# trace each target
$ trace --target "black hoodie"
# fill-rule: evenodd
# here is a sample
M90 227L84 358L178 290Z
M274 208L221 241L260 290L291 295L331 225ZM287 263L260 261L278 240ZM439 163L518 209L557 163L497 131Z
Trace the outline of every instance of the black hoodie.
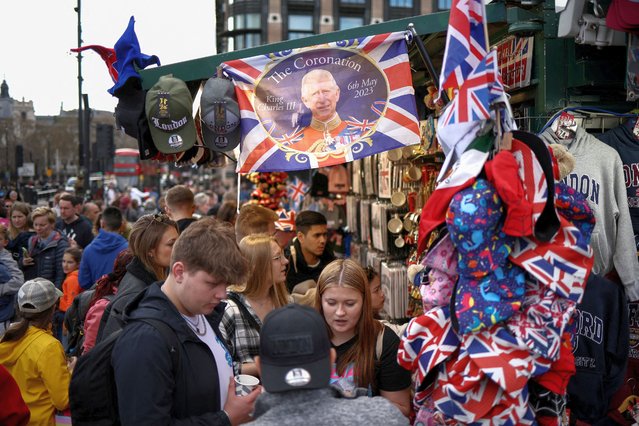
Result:
M320 274L326 266L336 258L332 252L332 247L327 242L324 251L320 257L319 265L315 267L309 267L304 258L299 240L295 237L289 248L287 255L289 262L286 280L287 287L290 293L296 285L304 281L311 280L317 282Z
M220 388L215 358L208 346L194 334L173 304L161 290L161 283L155 283L134 298L125 309L125 326L113 349L112 360L117 387L120 418L122 425L231 425L220 403ZM169 352L166 340L154 326L139 320L149 318L164 322L175 332L180 343L178 371L174 371L172 356ZM219 333L219 323L224 311L224 302L206 317L219 339L223 341Z

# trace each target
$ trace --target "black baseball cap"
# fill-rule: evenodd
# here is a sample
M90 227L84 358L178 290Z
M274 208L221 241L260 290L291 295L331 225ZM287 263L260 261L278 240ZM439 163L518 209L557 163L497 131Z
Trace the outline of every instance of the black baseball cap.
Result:
M316 389L328 387L330 382L331 366L330 353L331 345L326 324L320 314L313 308L297 304L290 304L269 313L266 317L260 333L260 347L261 379L265 390L272 393L300 389Z

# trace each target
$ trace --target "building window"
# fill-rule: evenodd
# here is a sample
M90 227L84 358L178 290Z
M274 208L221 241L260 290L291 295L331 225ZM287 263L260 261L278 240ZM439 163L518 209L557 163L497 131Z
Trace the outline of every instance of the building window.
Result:
M413 1L411 0L390 0L389 2L389 6L393 8L393 7L402 8L413 8Z
M288 14L288 35L289 39L297 39L309 36L314 34L313 27L313 19L312 15L292 14Z
M252 29L260 29L261 25L261 15L258 13L248 13L246 14L237 15L233 17L234 24L233 29L237 30Z
M244 8L241 13L237 11L233 11L233 15L228 17L226 21L227 25L227 30L223 36L227 42L226 51L232 51L258 46L262 44L262 35L261 14L251 11L246 12Z
M334 14L334 18L336 23L335 30L341 30L359 27L366 25L370 22L370 0L334 0L333 6Z
M437 0L437 10L441 11L444 10L450 10L452 5L452 0Z
M364 25L364 17L346 16L339 16L339 30L349 29L352 28L360 27Z
M234 50L238 50L247 48L254 47L261 45L261 33L246 33L244 34L239 34L233 37L233 44Z
M387 21L391 20L400 19L420 14L420 0L390 0L385 3L385 15L384 20Z

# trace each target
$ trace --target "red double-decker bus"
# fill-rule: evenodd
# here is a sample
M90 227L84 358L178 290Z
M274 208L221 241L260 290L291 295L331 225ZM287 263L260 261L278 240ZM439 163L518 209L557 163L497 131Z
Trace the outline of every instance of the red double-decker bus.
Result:
M118 187L122 190L128 187L139 187L141 182L143 179L142 168L138 150L129 148L120 148L115 150L115 155L113 165L113 174L115 175Z

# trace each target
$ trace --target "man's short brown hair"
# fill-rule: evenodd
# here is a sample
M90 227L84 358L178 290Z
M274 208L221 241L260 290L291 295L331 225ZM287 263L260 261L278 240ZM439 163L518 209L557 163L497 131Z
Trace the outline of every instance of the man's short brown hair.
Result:
M249 267L248 263L242 254L236 242L232 226L227 223L222 223L211 217L205 217L193 223L183 231L172 248L171 265L178 261L184 264L186 270L192 272L204 271L217 279L230 284L239 284L243 282L248 272Z
M267 233L270 225L275 223L279 219L276 213L272 210L257 204L245 204L241 208L236 220L235 225L236 239L239 243L245 236L258 233Z
M183 185L176 185L168 190L166 194L166 204L169 208L174 209L186 208L194 206L194 194L190 189Z

